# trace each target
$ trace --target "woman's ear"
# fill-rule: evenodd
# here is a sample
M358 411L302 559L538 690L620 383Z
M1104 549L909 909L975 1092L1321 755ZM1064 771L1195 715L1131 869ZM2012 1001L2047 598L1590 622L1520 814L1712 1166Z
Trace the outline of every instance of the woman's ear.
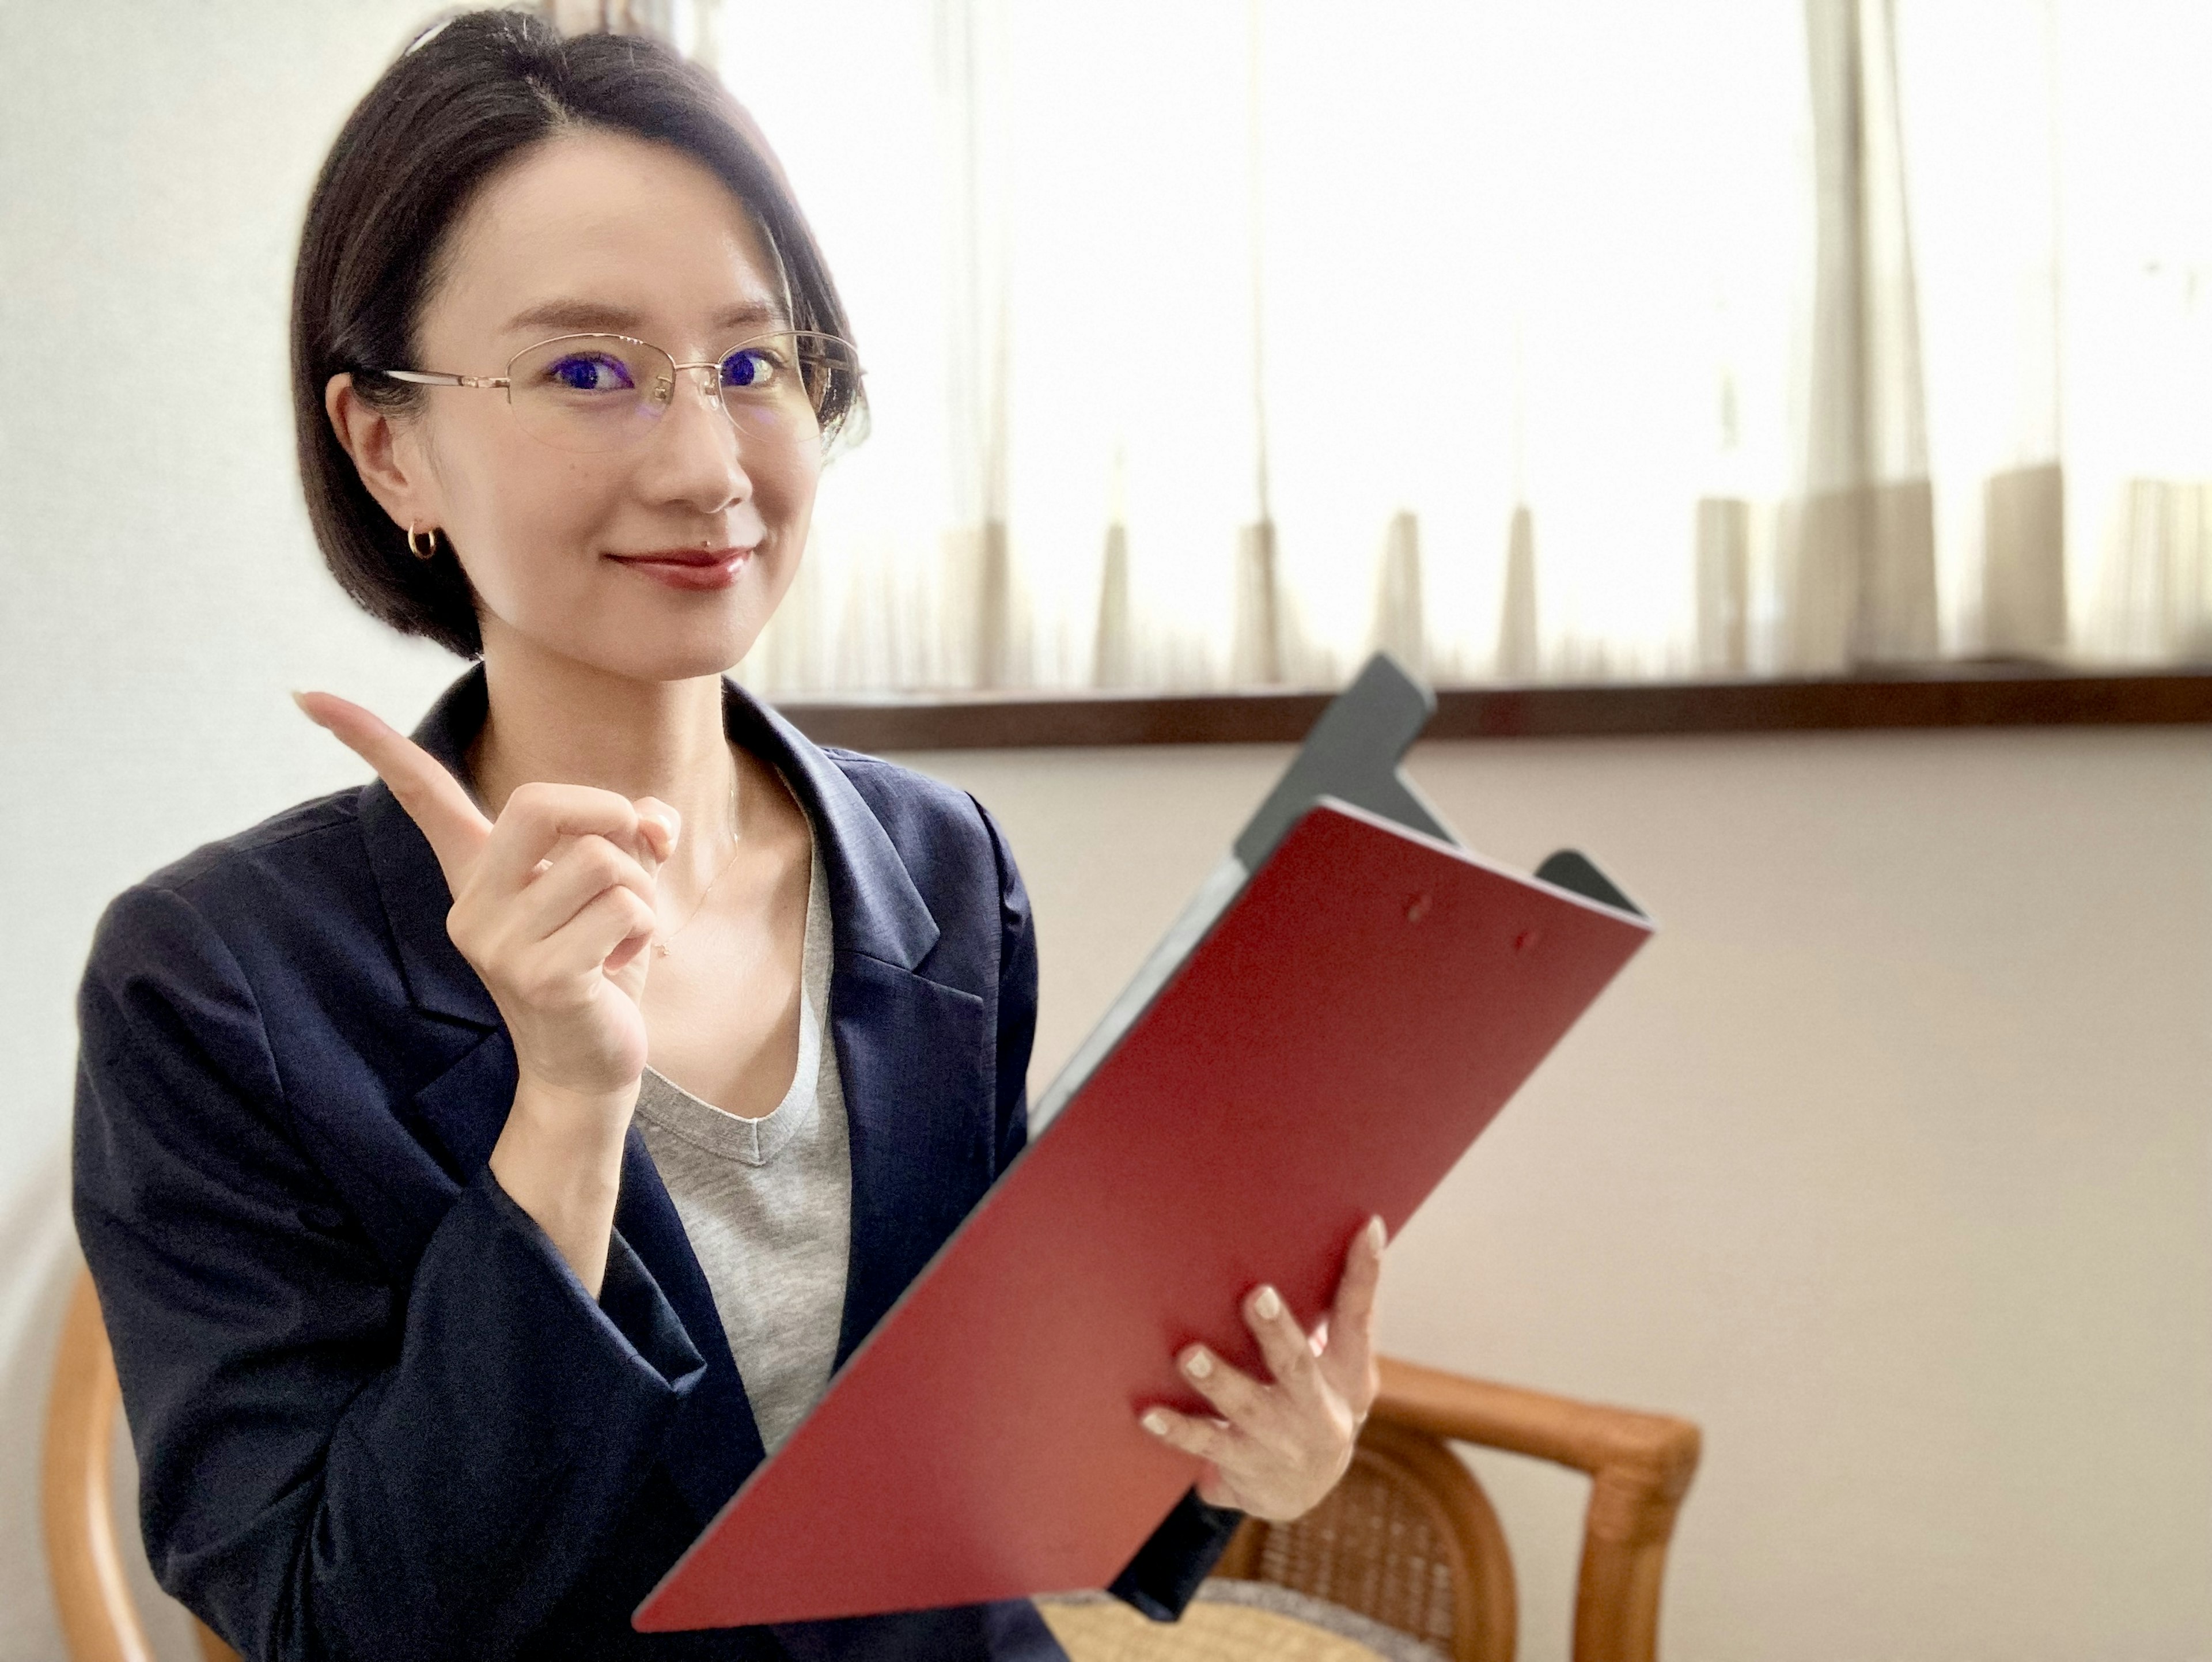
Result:
M398 525L436 527L443 523L442 507L416 435L362 397L354 385L349 373L334 374L325 385L325 411L338 441L352 460L366 489Z

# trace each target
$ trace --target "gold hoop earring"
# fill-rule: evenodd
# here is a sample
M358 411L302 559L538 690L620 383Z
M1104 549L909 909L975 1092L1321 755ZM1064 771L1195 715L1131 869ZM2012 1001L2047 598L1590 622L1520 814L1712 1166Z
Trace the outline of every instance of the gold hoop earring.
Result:
M418 547L416 543L417 529L411 521L407 534L407 544L411 555L419 559L429 559L436 554L437 527L433 527L424 534L424 545Z

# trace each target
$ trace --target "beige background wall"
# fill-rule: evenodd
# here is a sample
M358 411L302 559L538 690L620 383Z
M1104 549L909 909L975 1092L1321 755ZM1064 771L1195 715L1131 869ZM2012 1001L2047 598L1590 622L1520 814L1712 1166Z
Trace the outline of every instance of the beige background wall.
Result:
M1384 1332L1401 1354L1533 1384L1694 1415L1710 1435L1671 1579L1666 1650L1680 1659L2212 1659L2212 1112L2206 1087L2212 965L2212 747L2203 733L1918 735L1440 747L1419 753L1416 775L1483 852L1526 866L1564 840L1585 843L1665 929L1409 1229L1389 1268ZM285 687L327 685L407 723L460 667L388 638L349 610L314 562L296 497L283 403L283 304L300 204L336 122L423 8L414 0L0 5L0 322L11 339L68 343L87 371L0 405L0 911L10 931L0 983L0 1662L58 1658L35 1523L36 1435L63 1288L74 1264L64 1186L75 983L97 910L120 887L197 843L361 776L352 758L296 715ZM1267 787L1280 753L1237 750L912 758L975 788L1006 822L1036 897L1047 974L1041 1062L1064 1054ZM1509 1462L1490 1467L1529 1579L1527 1657L1561 1656L1577 1486ZM221 377L148 419L122 396L144 378L213 362Z
M1709 1449L1677 1542L1664 1639L1675 1659L2212 1657L2212 744L2198 734L2101 732L1597 741L1421 747L1410 770L1470 843L1525 869L1562 843L1583 845L1661 922L1661 932L1407 1228L1389 1267L1382 1330L1395 1353L1530 1385L1688 1415L1705 1425ZM975 790L1006 822L1035 895L1046 976L1040 1060L1064 1056L1271 782L1283 752L1197 750L909 758ZM1564 1655L1580 1482L1503 1457L1483 1462L1524 1561L1524 1655Z

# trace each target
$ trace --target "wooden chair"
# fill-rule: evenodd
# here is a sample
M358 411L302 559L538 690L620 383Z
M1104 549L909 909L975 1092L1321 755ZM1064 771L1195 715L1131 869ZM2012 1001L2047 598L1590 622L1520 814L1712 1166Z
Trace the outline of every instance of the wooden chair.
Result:
M1382 1387L1346 1479L1318 1509L1287 1526L1250 1520L1238 1531L1216 1574L1274 1583L1358 1612L1430 1644L1460 1662L1512 1662L1516 1629L1516 1588L1510 1553L1488 1498L1447 1445L1460 1440L1540 1458L1583 1471L1592 1477L1574 1625L1574 1662L1653 1662L1664 1558L1675 1516L1699 1458L1699 1430L1684 1421L1572 1401L1384 1359ZM70 1301L48 1411L44 1462L45 1537L58 1604L71 1662L152 1662L152 1653L124 1570L112 1495L112 1447L120 1398L112 1355L90 1276L81 1273ZM194 1621L205 1662L240 1662L234 1651Z
M126 1579L112 1501L112 1454L120 1398L112 1352L90 1275L81 1272L70 1300L48 1408L43 1459L43 1528L55 1597L70 1662L152 1662L154 1655ZM195 1618L195 1627L205 1662L240 1662L235 1653Z
M1573 1662L1654 1662L1663 1563L1674 1519L1698 1461L1699 1428L1682 1420L1590 1404L1383 1359L1381 1389L1346 1476L1322 1506L1289 1525L1249 1520L1237 1533L1217 1574L1274 1583L1356 1611L1425 1641L1459 1662L1512 1662L1516 1633L1516 1586L1510 1556L1495 1513L1480 1486L1447 1445L1456 1440L1535 1457L1586 1472L1591 1479L1574 1620Z

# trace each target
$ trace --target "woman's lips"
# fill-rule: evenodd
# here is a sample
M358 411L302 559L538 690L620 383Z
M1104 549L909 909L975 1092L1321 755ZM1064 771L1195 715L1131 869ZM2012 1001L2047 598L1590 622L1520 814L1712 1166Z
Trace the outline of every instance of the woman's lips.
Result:
M608 557L669 587L693 591L716 589L729 586L753 551L750 548L727 548L720 550L665 550L632 555L611 555Z

